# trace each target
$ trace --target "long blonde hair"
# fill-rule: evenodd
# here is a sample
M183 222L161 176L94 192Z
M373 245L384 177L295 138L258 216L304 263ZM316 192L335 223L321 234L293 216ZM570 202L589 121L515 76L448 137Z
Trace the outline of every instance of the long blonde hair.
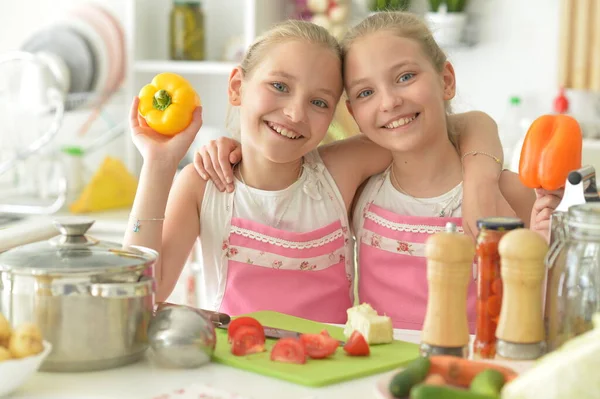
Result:
M430 30L426 24L421 18L414 14L409 12L391 11L384 11L373 14L348 31L341 44L343 57L345 58L350 48L355 41L365 36L382 31L388 31L397 36L403 38L411 39L419 43L424 53L430 60L436 71L442 72L447 61L447 56L435 40ZM456 126L451 126L447 117L447 126L448 136L453 145L457 148ZM448 115L452 113L449 101L446 101L446 111Z
M325 28L309 22L301 20L293 20L291 19L277 24L256 39L246 52L240 66L245 78L249 77L264 58L272 46L294 40L307 42L312 44L319 45L331 50L340 60L340 69L342 62L342 51L339 42ZM236 118L232 113L232 109L228 108L226 127L232 131L234 138L239 139L239 127L233 128L231 126Z

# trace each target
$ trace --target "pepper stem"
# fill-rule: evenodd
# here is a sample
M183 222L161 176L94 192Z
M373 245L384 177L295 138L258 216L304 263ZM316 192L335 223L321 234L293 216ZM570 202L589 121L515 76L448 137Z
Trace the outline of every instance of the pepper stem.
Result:
M163 111L171 104L172 100L171 96L170 95L166 90L162 89L156 92L153 98L153 107L156 109Z

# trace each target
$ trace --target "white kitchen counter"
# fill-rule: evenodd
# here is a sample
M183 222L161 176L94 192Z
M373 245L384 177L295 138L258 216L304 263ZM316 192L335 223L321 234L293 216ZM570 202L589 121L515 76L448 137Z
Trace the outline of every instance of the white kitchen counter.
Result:
M10 399L151 399L163 394L187 387L193 384L204 384L239 395L245 399L359 399L377 398L375 391L378 380L385 377L386 373L371 376L320 388L311 388L268 377L215 363L190 370L161 369L147 359L136 364L112 370L89 373L37 373L18 391ZM420 331L395 330L395 338L410 342L419 343ZM532 362L501 362L519 371L523 371L530 366Z
M238 394L245 399L355 399L377 398L375 392L377 381L386 375L385 373L320 388L311 388L215 363L191 370L177 370L160 368L147 358L133 365L111 370L85 373L52 373L38 372L10 398L15 399L149 399L197 384L209 385L215 388ZM37 216L22 220L4 229L0 229L0 253L4 242L36 238L34 241L48 238L56 233L51 222L54 217L67 215ZM95 237L104 234L122 235L127 227L129 210L124 210L83 215L97 221L89 233ZM420 339L420 331L395 330L395 339L418 343ZM519 371L530 366L530 362L509 362L509 365Z

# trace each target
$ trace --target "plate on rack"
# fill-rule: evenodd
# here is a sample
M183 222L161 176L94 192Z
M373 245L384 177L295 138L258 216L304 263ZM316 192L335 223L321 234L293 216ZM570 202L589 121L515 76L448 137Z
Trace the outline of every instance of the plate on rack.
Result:
M93 26L76 16L70 16L65 18L60 23L72 28L87 39L95 54L96 64L96 77L94 85L91 91L96 92L103 92L107 82L110 63L109 53L105 42L101 35L95 30Z
M69 92L73 93L90 91L93 87L95 78L96 69L95 56L87 40L76 31L66 26L56 25L48 27L37 32L24 43L22 50L32 53L44 52L54 54L62 59L69 69L70 75L70 88Z

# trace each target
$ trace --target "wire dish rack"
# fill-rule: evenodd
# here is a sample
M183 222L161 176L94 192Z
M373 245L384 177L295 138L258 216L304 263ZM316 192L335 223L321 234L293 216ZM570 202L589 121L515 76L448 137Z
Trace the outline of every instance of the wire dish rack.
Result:
M78 124L76 135L79 139L86 135L85 143L69 147L70 154L87 155L104 146L123 134L126 130L126 121L122 117L117 124L106 116L106 107L112 99L119 97L120 91L104 92L64 93L57 87L48 87L45 92L47 107L40 112L44 118L51 118L47 128L39 135L34 132L26 132L30 140L21 140L21 145L16 144L11 148L10 139L0 138L3 143L0 147L0 216L12 218L19 215L44 214L53 214L63 208L73 187L70 181L73 165L57 161L48 163L40 160L57 160L64 156L65 148L58 143L57 137L65 124L65 119L77 114L80 120L83 114L86 121ZM12 52L7 54L0 54L0 65L13 61L17 61L32 64L42 68L47 68L43 61L28 52ZM99 118L110 121L107 128L98 135L88 134L95 121ZM47 195L39 195L40 186L46 186L51 183L52 199ZM42 178L32 178L32 171L26 171L27 164L34 165L35 172L46 173ZM14 133L4 131L4 135L21 134L18 128ZM10 100L12 93L6 93ZM23 121L26 126L28 121Z

